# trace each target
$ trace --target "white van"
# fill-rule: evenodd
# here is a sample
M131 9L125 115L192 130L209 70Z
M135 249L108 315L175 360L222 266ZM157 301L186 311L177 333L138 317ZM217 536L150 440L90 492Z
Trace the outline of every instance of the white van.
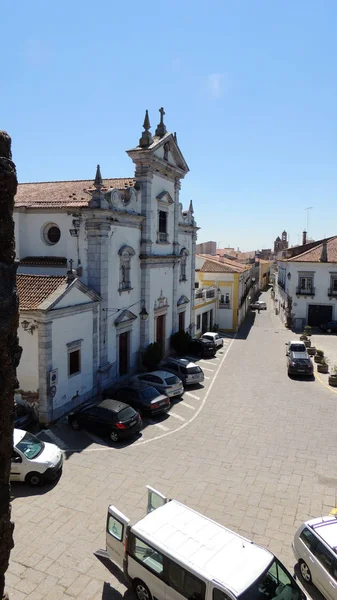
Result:
M109 506L106 529L106 551L98 551L97 553L109 558L123 570L128 582L132 585L139 600L151 600L155 598L162 600L263 600L269 599L305 600L306 596L285 568L271 552L241 536L175 500L169 500L148 485L148 514L138 522L131 524L128 518L113 506Z
M25 482L34 486L40 485L47 481L53 481L61 475L63 463L63 455L60 449L55 445L51 443L43 442L34 435L21 429L14 429L12 458L11 459L11 466L10 479L12 482L16 481Z

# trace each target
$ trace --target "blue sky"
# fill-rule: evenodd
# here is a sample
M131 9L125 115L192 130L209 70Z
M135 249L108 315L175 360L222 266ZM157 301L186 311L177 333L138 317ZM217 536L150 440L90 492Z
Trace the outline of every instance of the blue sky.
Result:
M164 2L127 0L123 2L75 0L52 2L33 1L7 4L7 15L2 32L2 46L11 52L1 63L0 127L9 131L13 141L13 155L20 181L94 178L96 164L100 163L103 177L133 176L133 165L124 151L136 145L141 134L145 108L149 109L153 131L158 121L158 107L165 106L167 129L177 132L178 142L191 170L182 184L181 199L186 207L192 197L200 232L197 241L213 240L245 250L271 246L275 237L285 229L289 232L291 245L297 243L306 223L306 208L310 206L309 235L315 239L337 233L335 214L337 183L337 39L336 35L337 5L336 1L288 0L189 0Z

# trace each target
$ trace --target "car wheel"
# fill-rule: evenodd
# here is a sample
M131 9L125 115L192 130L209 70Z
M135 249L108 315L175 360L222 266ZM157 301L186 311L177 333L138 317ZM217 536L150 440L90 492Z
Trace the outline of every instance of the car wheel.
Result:
M152 600L152 596L148 588L144 582L139 579L135 579L133 582L133 588L138 599L139 600Z
M75 418L70 421L70 424L73 430L77 431L80 430L80 425L79 421Z
M34 472L30 472L32 473L28 473L25 479L26 483L27 483L32 486L35 487L42 485L43 481L43 477L40 473Z
M111 431L110 434L110 440L114 442L118 442L119 441L119 437L117 432L113 431Z
M327 331L327 333L331 333L332 332L331 328L329 328L325 331Z
M312 582L312 579L310 570L306 563L302 560L301 560L299 565L300 567L300 572L302 577L305 582L310 583Z

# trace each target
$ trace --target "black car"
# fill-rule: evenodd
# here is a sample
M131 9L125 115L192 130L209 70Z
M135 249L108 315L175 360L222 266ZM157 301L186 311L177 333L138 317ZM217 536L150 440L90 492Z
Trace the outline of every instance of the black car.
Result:
M213 341L202 338L193 338L189 343L188 347L187 354L191 354L191 355L203 358L206 357L214 357L216 353L216 346Z
M303 353L291 352L287 357L287 361L288 375L300 375L313 376L313 365L312 361L309 356L305 357Z
M36 422L37 420L34 410L26 401L20 399L16 399L14 405L14 427L18 429L22 429L26 430L29 426Z
M103 393L103 398L112 397L118 400L126 402L131 406L141 413L141 415L154 415L160 413L167 412L171 406L170 399L155 388L147 383L143 382L137 380L114 388L106 389Z
M137 434L140 430L142 426L142 421L139 413L127 404L116 400L106 399L99 403L86 405L76 411L69 413L68 418L69 424L74 430L78 430L84 427L94 431L100 434L109 436L112 441L116 442L123 439L129 438Z
M325 332L328 333L337 333L337 321L333 320L321 325L320 324L320 329Z

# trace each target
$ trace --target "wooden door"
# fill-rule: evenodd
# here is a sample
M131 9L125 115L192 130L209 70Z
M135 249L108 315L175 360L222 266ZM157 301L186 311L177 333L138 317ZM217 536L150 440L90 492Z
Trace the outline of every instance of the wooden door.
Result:
M128 373L129 363L129 332L125 332L119 335L119 375L124 375Z
M156 341L162 349L163 355L165 355L165 321L166 315L161 315L157 317L156 326Z

